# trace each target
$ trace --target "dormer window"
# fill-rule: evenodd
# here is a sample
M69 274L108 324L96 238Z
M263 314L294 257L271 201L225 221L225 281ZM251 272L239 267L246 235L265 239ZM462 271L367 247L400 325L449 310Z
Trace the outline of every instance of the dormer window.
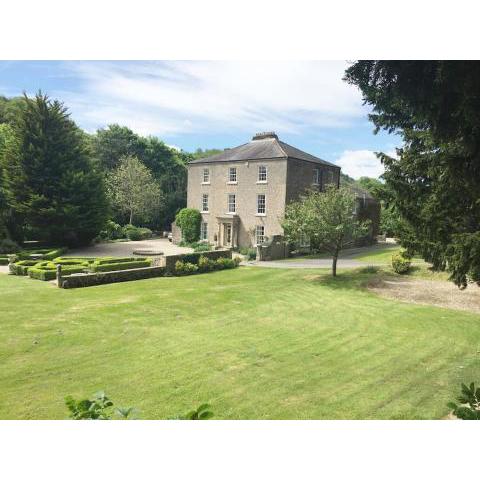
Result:
M266 183L267 181L267 167L263 165L260 165L258 168L258 182L261 183Z
M207 184L211 183L210 182L210 173L209 168L204 168L203 171L203 177L202 183Z
M229 168L228 181L230 183L237 183L237 168L235 167L231 167Z

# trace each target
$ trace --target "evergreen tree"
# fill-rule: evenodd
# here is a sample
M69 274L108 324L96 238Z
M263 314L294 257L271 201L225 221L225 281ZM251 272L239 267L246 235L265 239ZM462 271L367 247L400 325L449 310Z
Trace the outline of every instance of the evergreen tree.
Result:
M438 269L449 269L451 278L457 285L465 287L470 280L480 284L480 61L358 61L346 71L346 80L360 88L365 102L374 107L370 118L376 128L398 133L402 136L404 144L395 158L379 154L385 166L384 178L392 196L392 204L402 220L400 239L403 245L420 253Z
M9 206L23 216L26 225L36 238L52 243L71 246L87 244L96 236L103 226L106 219L107 205L102 176L94 168L88 153L82 133L70 118L67 110L61 102L51 100L40 92L32 99L25 97L25 106L12 123L13 140L6 144L3 157L5 194Z

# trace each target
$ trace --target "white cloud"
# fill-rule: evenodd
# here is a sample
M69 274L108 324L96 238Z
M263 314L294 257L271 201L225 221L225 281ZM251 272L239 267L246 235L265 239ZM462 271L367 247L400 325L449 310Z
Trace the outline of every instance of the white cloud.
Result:
M377 178L384 173L384 167L373 151L369 150L345 150L338 160L334 162L342 168L342 172L356 179L360 178L361 176L365 176ZM388 155L395 155L395 152L387 152Z
M61 93L61 97L70 108L75 119L87 129L94 129L110 123L124 124L143 134L169 134L193 132L197 133L252 132L260 130L275 130L281 133L301 133L310 128L347 126L365 114L359 91L354 87L341 81L347 62L213 62L180 61L176 62L66 62L66 67L81 83L81 94Z

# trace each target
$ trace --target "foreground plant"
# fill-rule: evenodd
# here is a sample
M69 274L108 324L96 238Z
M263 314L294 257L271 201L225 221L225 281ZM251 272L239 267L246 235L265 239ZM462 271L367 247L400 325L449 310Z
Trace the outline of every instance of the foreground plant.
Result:
M133 407L124 408L120 407L112 410L114 404L103 391L99 391L90 399L76 400L71 396L66 396L65 401L66 405L70 412L70 418L77 420L107 420L112 419L113 415L116 414L121 418L126 419L135 411Z
M480 388L475 388L474 382L472 382L469 387L462 383L462 393L456 398L460 405L453 402L448 403L448 407L452 408L453 412L459 419L466 420L480 420Z
M209 404L202 404L196 409L189 412L184 415L177 416L169 419L174 420L206 420L212 418L214 414L210 409L211 408Z

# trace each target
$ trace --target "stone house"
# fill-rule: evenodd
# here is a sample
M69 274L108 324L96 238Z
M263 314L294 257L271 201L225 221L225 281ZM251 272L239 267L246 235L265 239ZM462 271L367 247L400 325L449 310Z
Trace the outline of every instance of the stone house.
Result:
M250 142L209 157L193 160L188 165L187 207L197 209L202 213L201 239L220 247L252 247L283 234L281 223L285 210L285 205L294 200L311 188L323 189L328 182L339 186L340 167L300 150L281 141L274 132L255 134Z

